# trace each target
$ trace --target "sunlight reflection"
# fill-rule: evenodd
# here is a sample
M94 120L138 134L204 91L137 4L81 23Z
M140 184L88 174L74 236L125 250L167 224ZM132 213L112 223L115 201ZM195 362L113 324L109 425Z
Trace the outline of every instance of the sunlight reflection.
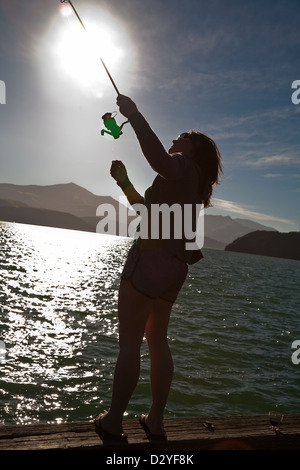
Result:
M0 326L1 336L6 348L5 364L0 364L3 368L3 387L12 398L5 415L11 415L13 408L19 423L26 423L26 413L34 421L36 416L46 416L51 420L60 419L53 410L63 408L66 390L74 391L76 401L76 386L79 393L87 387L93 401L97 390L99 377L104 384L110 375L116 349L118 333L117 306L117 299L120 274L129 243L127 239L91 233L19 224L8 224L0 228L0 244L5 247L5 254L0 265L0 275L3 283L0 288L1 306ZM63 415L65 420L69 410L65 409ZM48 397L44 401L44 391ZM57 394L55 398L52 389Z
M10 356L15 357L26 351L35 356L32 343L43 341L44 351L48 350L66 357L72 357L75 351L83 347L82 337L86 325L95 325L100 321L102 331L109 335L116 335L116 316L111 317L112 303L116 301L116 290L119 272L113 261L115 254L112 250L112 237L105 237L87 233L41 227L19 225L16 229L16 238L25 254L19 264L22 273L8 280L6 291L13 305L8 312L9 323L15 327L11 330L14 346L10 350ZM97 298L99 295L99 300L104 299L99 311ZM70 318L68 313L74 311L74 317ZM118 267L119 261L117 255L115 259ZM12 340L9 333L6 340ZM29 316L24 316L24 311L28 312ZM109 291L109 297L105 292Z

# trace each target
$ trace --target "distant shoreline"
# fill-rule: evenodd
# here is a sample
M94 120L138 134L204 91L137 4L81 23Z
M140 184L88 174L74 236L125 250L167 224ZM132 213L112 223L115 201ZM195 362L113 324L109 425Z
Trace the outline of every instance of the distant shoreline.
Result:
M11 222L97 233L97 224L102 218L96 215L99 204L114 206L117 219L113 221L114 233L107 231L102 234L109 235L117 235L126 233L127 226L118 226L118 216L120 207L119 202L109 196L97 196L85 189L73 183L52 185L48 186L30 185L23 186L5 183L0 183L0 220ZM204 226L204 248L220 250L234 251L295 259L299 259L297 248L293 248L294 252L283 249L284 240L288 238L288 234L282 234L271 227L267 227L251 220L238 218L233 219L229 216L213 215L205 213ZM278 245L270 251L268 240L273 240L272 234L278 234ZM250 242L254 237L250 233L263 232L265 238L256 238L256 242ZM128 216L128 225L132 219L136 216Z

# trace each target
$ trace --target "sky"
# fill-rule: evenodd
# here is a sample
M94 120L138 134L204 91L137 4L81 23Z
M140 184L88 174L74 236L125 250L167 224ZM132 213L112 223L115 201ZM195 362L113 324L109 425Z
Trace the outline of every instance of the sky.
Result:
M117 110L116 93L100 61L100 57L104 60L120 92L131 97L167 149L180 132L196 129L209 135L216 141L222 156L224 174L214 192L213 207L206 210L208 214L250 219L283 232L300 231L300 225L300 4L299 0L184 0L72 0L86 28L86 33L70 8L58 0L0 0L0 183L48 185L73 182L98 195L109 195L117 199L123 194L110 175L111 160L122 160L134 185L142 194L156 176L141 153L135 134L129 124L123 126L123 135L117 140L100 132L103 127L102 116L105 112L118 112L115 118L119 125L126 120Z

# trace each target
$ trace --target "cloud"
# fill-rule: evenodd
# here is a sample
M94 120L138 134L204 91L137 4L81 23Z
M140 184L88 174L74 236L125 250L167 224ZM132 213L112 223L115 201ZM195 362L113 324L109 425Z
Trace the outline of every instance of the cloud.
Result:
M218 118L218 121L210 126L212 131L217 132L222 128L222 138L230 138L238 133L238 129L246 130L251 137L251 132L256 132L259 127L264 133L266 124L276 124L279 122L280 124L289 123L291 119L299 117L300 109L295 106L279 106L274 108L269 108L264 110L260 110L253 113L236 115L227 114Z
M263 175L263 177L268 178L277 178L285 176L284 174L276 173L270 173Z
M283 223L288 224L293 226L294 222L290 220L258 212L257 212L232 201L225 200L216 198L214 198L213 202L215 207L226 211L239 214L248 218L263 221L270 221Z
M288 178L300 178L300 174L294 173L268 173L264 175L263 176L263 177L268 178L277 178L281 177Z
M293 159L290 155L286 155L281 155L266 156L253 160L246 160L245 163L247 165L257 167L273 165L279 165L291 163Z

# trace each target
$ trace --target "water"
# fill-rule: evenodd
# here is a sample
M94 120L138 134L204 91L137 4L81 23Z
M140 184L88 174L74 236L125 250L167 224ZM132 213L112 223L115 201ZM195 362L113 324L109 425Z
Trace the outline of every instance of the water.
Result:
M117 300L119 277L130 242L124 238L51 228L6 223L0 225L0 347L0 424L25 424L41 422L53 423L90 419L99 411L109 406L115 361L118 349ZM270 410L282 413L300 412L298 398L300 367L292 362L292 342L300 339L299 317L300 297L300 265L297 261L210 250L204 250L205 258L191 268L186 282L173 308L169 332L169 338L175 364L175 374L165 416L219 416L243 414L267 414ZM127 411L127 416L131 418L147 411L150 403L149 358L145 341L142 347L141 378Z

